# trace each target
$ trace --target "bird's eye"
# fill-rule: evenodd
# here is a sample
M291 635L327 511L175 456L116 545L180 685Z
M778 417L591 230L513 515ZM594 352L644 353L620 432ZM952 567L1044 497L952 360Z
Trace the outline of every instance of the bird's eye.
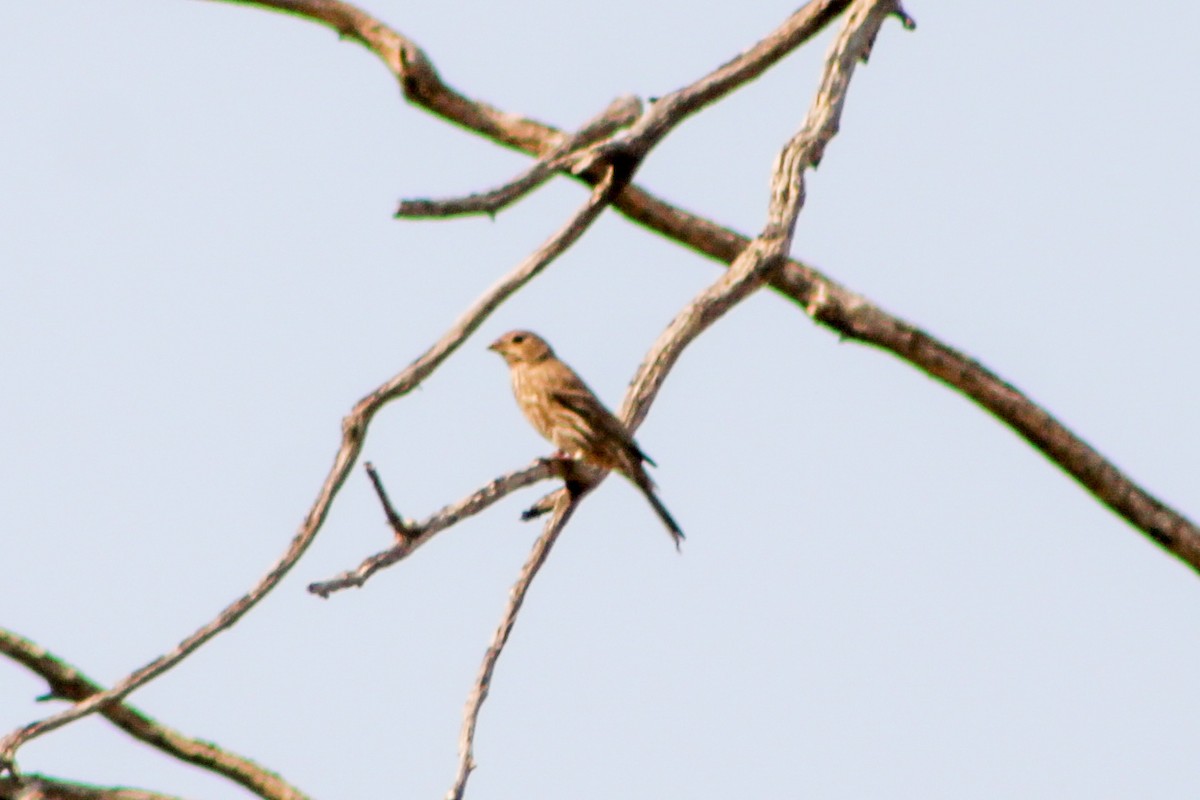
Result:
M525 335L518 335L513 337L512 342L516 344L521 344L525 339Z

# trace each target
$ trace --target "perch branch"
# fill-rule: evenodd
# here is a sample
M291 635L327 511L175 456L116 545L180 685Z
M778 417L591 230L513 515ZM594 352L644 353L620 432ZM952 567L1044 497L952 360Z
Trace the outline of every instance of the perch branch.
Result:
M489 691L494 668L510 635L529 588L584 493L571 496L561 491L552 516L547 521L542 534L537 540L516 582L510 591L508 604L486 652L475 682L466 702L459 744L459 759L454 784L446 796L446 800L461 800L470 774L476 765L473 754L473 742L479 713Z
M349 588L359 588L377 571L401 561L442 531L456 524L461 520L479 513L512 492L554 476L553 466L546 459L538 459L526 468L498 477L462 500L444 507L419 524L407 523L408 536L395 542L392 546L365 559L357 568L339 574L327 580L310 584L307 590L323 598L337 591Z

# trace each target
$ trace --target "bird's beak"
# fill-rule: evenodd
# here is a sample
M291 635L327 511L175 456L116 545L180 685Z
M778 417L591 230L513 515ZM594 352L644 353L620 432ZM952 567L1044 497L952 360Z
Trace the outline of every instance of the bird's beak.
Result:
M489 345L488 345L487 349L491 351L499 353L502 352L502 339L498 339Z

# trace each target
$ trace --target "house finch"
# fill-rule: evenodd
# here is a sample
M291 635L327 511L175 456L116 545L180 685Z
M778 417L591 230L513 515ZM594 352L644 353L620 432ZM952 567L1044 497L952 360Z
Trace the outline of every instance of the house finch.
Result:
M556 357L549 345L537 335L529 331L517 330L504 334L488 347L502 356L509 367L514 394L521 410L536 430L565 454L602 469L618 471L633 483L646 497L668 529L678 548L685 535L655 494L653 484L641 462L654 463L638 446L624 425L608 410L575 372Z

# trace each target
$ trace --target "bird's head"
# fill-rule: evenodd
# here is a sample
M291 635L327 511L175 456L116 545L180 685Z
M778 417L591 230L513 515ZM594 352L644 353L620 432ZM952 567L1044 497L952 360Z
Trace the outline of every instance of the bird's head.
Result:
M540 337L536 334L525 330L514 330L503 335L491 344L487 349L497 352L510 366L519 363L537 363L553 356L550 346Z

